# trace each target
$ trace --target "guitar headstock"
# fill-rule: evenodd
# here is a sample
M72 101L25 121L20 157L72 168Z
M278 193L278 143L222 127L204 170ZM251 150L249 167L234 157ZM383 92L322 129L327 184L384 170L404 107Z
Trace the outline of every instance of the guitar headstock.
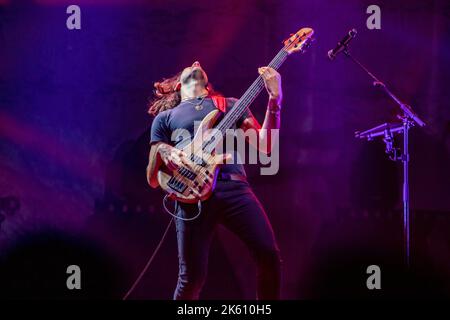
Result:
M301 29L297 32L295 34L291 34L291 36L283 42L284 46L284 49L290 54L298 51L303 52L310 46L312 41L312 37L314 33L313 29L306 27Z

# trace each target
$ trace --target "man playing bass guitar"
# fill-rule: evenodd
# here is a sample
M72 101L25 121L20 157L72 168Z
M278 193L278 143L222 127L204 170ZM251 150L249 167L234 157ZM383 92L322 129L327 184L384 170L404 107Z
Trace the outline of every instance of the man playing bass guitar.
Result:
M176 218L179 264L178 282L173 299L198 299L206 277L209 249L216 225L222 224L234 233L245 243L256 262L257 268L257 299L279 299L280 273L280 255L271 225L265 212L246 179L245 171L242 164L231 161L220 166L214 190L211 196L202 203L201 213L195 220L189 221ZM202 68L197 61L174 77L155 83L155 97L149 107L149 113L155 117L151 129L151 147L146 179L153 188L159 187L157 172L162 168L171 171L177 170L185 161L186 155L180 148L186 141L171 141L172 133L179 128L187 130L194 137L194 122L200 121L217 108L218 95L213 90L206 73ZM255 130L259 141L254 145L261 152L270 154L271 138L271 129L279 129L282 94L280 73L270 67L261 67L258 71L263 80L269 96L264 122L261 126L248 109L233 127L245 130ZM197 205L189 203L177 203L175 216L188 218L193 216L197 210ZM224 114L231 110L237 99L231 98L222 98L225 104Z

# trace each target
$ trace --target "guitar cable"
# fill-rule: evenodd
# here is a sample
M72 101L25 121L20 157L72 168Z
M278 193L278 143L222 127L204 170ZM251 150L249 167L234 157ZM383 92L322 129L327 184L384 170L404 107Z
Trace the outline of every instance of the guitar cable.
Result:
M131 287L127 292L122 299L123 300L127 300L129 296L139 283L144 275L147 271L161 247L175 218L172 217L169 222L157 246L153 252L147 263Z
M175 213L171 212L167 207L166 203L170 196L169 194L166 194L163 200L163 206L166 212L174 218L184 221L191 221L196 219L200 216L202 209L202 207L201 200L198 200L197 206L198 210L197 214L194 217L188 218L181 217L175 214L177 210L178 208L178 203L175 199L175 206L174 211Z
M166 203L169 196L170 195L166 195L163 200L163 206L166 212L170 214L171 218L158 244L141 272L131 287L124 296L121 300L127 300L129 296L134 290L137 286L148 269L153 261L156 255L159 251L165 239L172 224L175 219L179 219L185 221L191 221L196 219L200 216L202 207L200 199L197 204L198 208L198 213L194 217L190 218L184 218L177 215L173 213L167 208ZM179 202L175 201L175 213L178 208L178 203Z

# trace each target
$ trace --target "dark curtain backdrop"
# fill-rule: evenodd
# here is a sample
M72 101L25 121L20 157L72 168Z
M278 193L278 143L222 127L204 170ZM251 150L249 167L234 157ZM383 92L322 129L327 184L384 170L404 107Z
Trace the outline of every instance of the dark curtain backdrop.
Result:
M411 206L414 217L414 264L432 271L445 291L449 291L450 134L449 84L450 80L450 13L448 1L376 1L381 9L381 30L368 30L366 9L374 1L281 1L265 0L237 1L76 1L81 8L81 30L67 30L67 1L0 0L0 195L1 199L0 242L4 272L18 296L56 295L61 285L47 283L44 290L38 275L65 283L65 262L79 259L86 270L90 291L78 295L118 297L123 294L142 268L161 236L169 217L162 210L162 194L146 186L145 173L151 117L145 113L153 82L176 73L196 60L201 62L215 88L227 96L239 97L257 75L257 68L268 63L281 47L281 41L305 25L315 29L316 40L307 52L290 56L280 70L284 90L279 173L274 176L259 176L259 167L247 166L249 177L273 224L283 255L283 297L293 299L323 296L326 287L330 295L340 295L329 288L350 288L350 282L339 283L342 274L331 267L348 264L364 287L366 265L378 262L387 266L401 264L401 166L386 159L383 145L380 141L367 142L354 139L354 132L396 119L396 105L372 85L370 79L342 54L330 63L326 54L349 29L357 27L358 35L351 44L351 51L423 118L428 125L424 128L414 128L411 133ZM203 298L252 298L254 290L254 266L244 247L229 233L220 228L212 253L210 275ZM177 277L175 234L173 229L157 260L135 293L136 298L170 298ZM251 108L255 116L262 121L268 96L263 92ZM32 263L34 280L14 278L18 271L28 274Z

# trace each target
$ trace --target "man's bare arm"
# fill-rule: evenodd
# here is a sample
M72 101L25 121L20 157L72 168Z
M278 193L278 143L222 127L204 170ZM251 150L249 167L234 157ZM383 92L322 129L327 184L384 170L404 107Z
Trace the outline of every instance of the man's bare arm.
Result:
M268 154L271 152L272 146L272 139L274 139L274 134L279 134L275 132L277 131L272 131L272 129L280 129L280 115L279 111L274 111L270 106L273 102L269 99L269 106L262 126L254 116L251 116L245 119L242 124L241 127L244 131L249 130L256 130L258 138L258 143L257 143L251 139L248 140L251 145L256 148L261 152Z
M265 118L262 127L255 117L251 116L244 120L241 127L244 131L249 130L257 130L259 143L253 146L260 151L267 154L271 153L272 144L272 140L276 137L272 136L278 134L277 130L271 130L280 128L280 114L282 97L281 78L280 74L272 68L264 67L258 70L264 81L269 97ZM256 143L250 139L248 143L253 144Z

